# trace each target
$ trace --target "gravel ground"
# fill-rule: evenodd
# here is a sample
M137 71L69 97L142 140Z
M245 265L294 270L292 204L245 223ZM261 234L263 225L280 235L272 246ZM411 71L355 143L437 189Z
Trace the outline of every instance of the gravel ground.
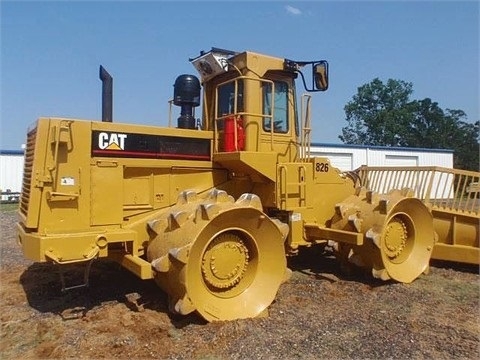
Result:
M480 291L478 267L435 263L430 273L411 284L383 283L361 276L347 278L340 276L338 265L333 258L308 251L289 261L293 274L291 280L282 286L266 317L228 322L207 323L195 315L176 317L167 312L166 295L151 281L141 281L116 264L106 261L97 261L92 268L91 287L61 293L57 269L53 265L32 263L24 259L15 239L16 212L4 210L0 212L1 235L0 262L1 327L0 359L77 358L94 359L294 359L477 359L480 353L479 295Z

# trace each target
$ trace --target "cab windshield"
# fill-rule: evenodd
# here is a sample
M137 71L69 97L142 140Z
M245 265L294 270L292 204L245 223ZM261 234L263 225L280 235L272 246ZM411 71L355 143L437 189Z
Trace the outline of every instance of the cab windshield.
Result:
M286 133L289 131L288 122L288 83L283 81L273 81L273 87L271 82L263 84L263 114L268 116L263 117L263 130L267 132L271 132L272 114L273 116L273 133ZM272 93L272 87L274 88Z

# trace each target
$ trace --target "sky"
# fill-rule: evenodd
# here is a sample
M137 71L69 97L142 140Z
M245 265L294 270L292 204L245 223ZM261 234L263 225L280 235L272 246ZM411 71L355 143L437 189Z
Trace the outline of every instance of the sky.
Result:
M54 116L97 120L101 119L101 82L98 77L99 66L103 65L113 77L114 122L168 126L168 101L173 95L173 85L177 76L186 73L197 74L188 60L213 47L217 47L241 52L247 50L294 60L327 60L329 64L329 91L312 94L312 142L340 144L338 137L346 124L344 108L357 92L358 87L378 77L385 82L390 78L413 83L413 99L432 98L442 109L459 109L465 111L470 123L479 119L479 1L306 1L80 1L39 1L31 2L2 0L0 4L1 22L1 55L0 150L19 150L25 141L27 129L41 116Z

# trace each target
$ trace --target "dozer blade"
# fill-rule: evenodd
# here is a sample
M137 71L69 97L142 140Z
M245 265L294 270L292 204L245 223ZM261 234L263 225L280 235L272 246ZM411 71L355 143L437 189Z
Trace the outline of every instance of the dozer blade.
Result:
M284 249L284 241L288 231L287 225L271 219L261 211L261 201L253 194L244 194L236 203L223 192L215 191L204 199L179 203L172 209L171 214L183 213L181 226L172 228L166 225L163 232L156 228L157 236L152 239L148 248L148 258L156 272L155 280L170 296L170 310L183 315L195 311L208 321L237 319L255 317L261 315L273 301L280 286L288 273Z
M356 170L359 184L371 191L381 194L386 194L393 189L412 189L413 196L421 200L431 210L436 239L432 254L432 259L443 260L480 265L480 205L479 194L480 172L438 167L371 167L363 166Z

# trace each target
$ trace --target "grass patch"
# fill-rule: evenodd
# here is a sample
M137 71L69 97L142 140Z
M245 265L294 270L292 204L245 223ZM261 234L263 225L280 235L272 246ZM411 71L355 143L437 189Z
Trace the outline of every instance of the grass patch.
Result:
M19 208L19 203L0 203L0 211L3 212L16 212Z

